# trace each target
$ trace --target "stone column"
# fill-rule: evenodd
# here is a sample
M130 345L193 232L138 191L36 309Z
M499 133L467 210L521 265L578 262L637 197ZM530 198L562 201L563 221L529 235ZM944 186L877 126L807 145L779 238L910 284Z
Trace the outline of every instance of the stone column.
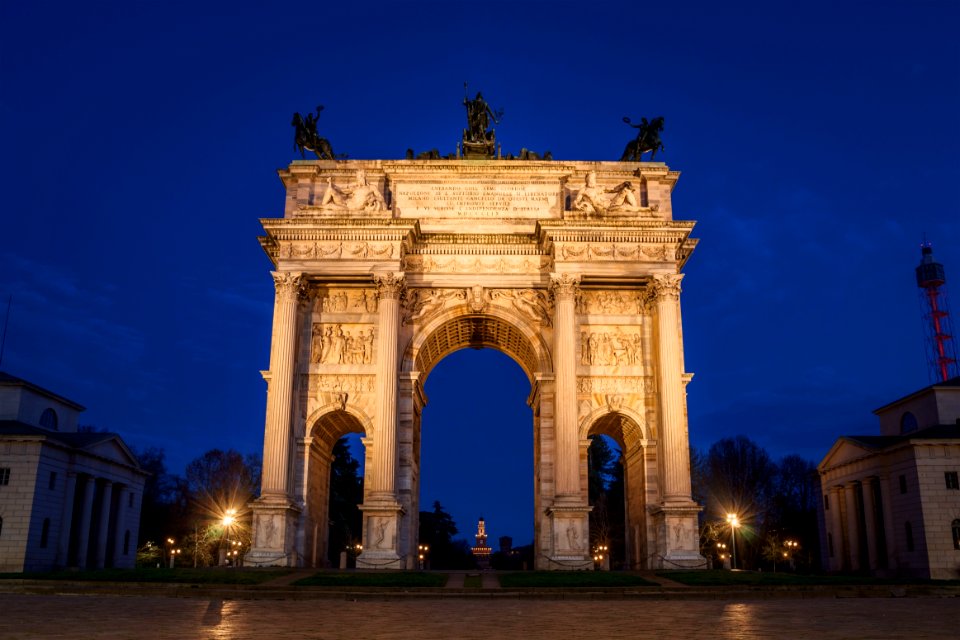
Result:
M682 347L682 333L679 302L681 274L661 274L653 276L649 291L648 303L655 311L656 321L657 387L659 401L659 449L661 457L659 462L663 480L662 499L657 526L659 535L658 548L664 551L657 568L705 568L708 562L699 552L698 512L702 509L692 500L689 452L685 404L685 378Z
M288 498L288 478L290 451L292 402L296 351L296 332L297 306L304 284L301 273L273 272L276 293L275 298L267 407L262 474L262 485L261 498Z
M295 534L299 506L291 498L292 461L291 450L292 429L291 425L297 344L297 327L298 303L304 289L305 282L301 273L285 272L273 272L275 287L275 298L269 375L264 376L268 379L268 392L262 470L261 495L253 504L254 536L253 545L245 560L246 564L257 566L269 565L294 566L298 564Z
M831 520L834 556L831 560L831 569L841 571L847 568L846 553L847 545L844 534L845 528L843 517L845 510L843 488L842 486L835 486L829 490L832 502L831 509Z
M87 564L93 504L95 484L95 479L88 476L85 481L79 528L78 553L77 566L81 568L86 568Z
M376 394L374 412L374 465L370 475L372 500L396 501L396 476L397 454L396 439L397 433L398 341L400 298L404 285L402 273L376 277L378 301Z
M67 473L65 495L62 512L57 552L55 563L58 567L66 567L68 560L70 536L72 528L73 508L75 498L76 484L76 473L71 471Z
M363 551L357 559L357 568L384 569L403 569L403 561L399 554L400 526L403 509L397 498L397 438L398 344L400 301L404 288L404 278L402 273L375 276L378 299L376 378L374 405L373 464L365 469L365 483L369 478L369 492L365 489L365 502L360 508L363 512Z
M116 568L121 567L125 568L134 566L135 562L123 562L125 527L126 521L125 516L128 503L124 499L126 485L116 485L115 490L118 497L118 505L114 527L114 538L115 542L112 560L112 566ZM135 561L136 549L136 541L132 540L130 545L133 549L134 553L130 555L130 547L127 551L128 557L132 557Z
M575 319L576 303L579 287L579 277L566 274L552 274L551 281L555 304L554 321L554 370L556 383L555 410L556 463L555 477L557 500L567 502L582 502L579 478L579 443L577 417L576 368L576 326Z
M851 570L855 571L860 569L859 552L858 517L856 499L855 482L851 482L844 486L844 493L846 509L847 538L849 553L849 561Z
M673 275L655 275L651 287L651 298L656 310L657 348L658 357L657 378L660 403L660 435L663 456L664 502L692 503L688 439L685 420L684 401L683 364L679 302L681 274Z
M95 561L95 568L100 569L105 568L106 558L106 551L109 526L109 521L111 506L112 490L113 482L104 479L101 500L100 518L98 525L98 531Z
M867 546L869 568L868 566L863 568L874 570L879 568L878 561L878 541L876 527L876 516L875 507L873 499L873 480L868 478L863 481L861 488L861 492L864 510L864 518L866 538L864 542Z
M879 486L881 499L883 522L885 533L887 560L887 568L893 570L897 569L898 565L897 559L896 536L893 521L893 512L892 508L890 478L887 474L879 478Z

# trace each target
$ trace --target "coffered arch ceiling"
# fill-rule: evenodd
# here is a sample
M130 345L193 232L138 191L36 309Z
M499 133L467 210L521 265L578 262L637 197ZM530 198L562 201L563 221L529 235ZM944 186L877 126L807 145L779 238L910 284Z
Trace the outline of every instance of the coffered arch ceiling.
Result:
M456 317L449 320L432 330L424 341L416 347L413 361L416 369L422 373L425 379L435 365L447 355L464 348L491 348L501 351L516 361L533 383L534 373L544 370L541 356L528 337L515 325L500 317L490 315L472 314Z

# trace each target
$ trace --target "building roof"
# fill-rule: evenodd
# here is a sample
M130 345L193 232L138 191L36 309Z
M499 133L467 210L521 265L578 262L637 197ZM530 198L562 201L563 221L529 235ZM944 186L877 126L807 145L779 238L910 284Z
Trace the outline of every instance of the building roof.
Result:
M32 383L2 371L0 371L0 386L19 386L67 405L78 411L84 411L85 407L75 402Z
M139 467L139 462L123 441L119 434L107 432L58 432L13 420L0 420L0 439L5 437L28 436L40 437L80 451L85 451L96 445L106 442L114 441L128 459L124 464L134 468L143 473L147 473ZM122 462L117 459L113 462ZM92 452L87 451L88 455Z
M873 411L874 414L878 414L889 408L907 401L936 388L949 387L960 387L960 376L958 376L947 380L929 385L880 407Z
M894 436L868 435L848 435L840 436L817 466L819 471L822 475L829 469L846 464L852 461L875 455L887 449L910 443L920 445L925 441L937 441L950 440L960 444L960 424L949 424L930 427L907 434ZM858 450L859 454L851 453Z
M939 439L947 439L960 438L960 425L938 425L926 428L907 434L892 436L862 435L846 435L841 437L873 449L881 449L910 440Z

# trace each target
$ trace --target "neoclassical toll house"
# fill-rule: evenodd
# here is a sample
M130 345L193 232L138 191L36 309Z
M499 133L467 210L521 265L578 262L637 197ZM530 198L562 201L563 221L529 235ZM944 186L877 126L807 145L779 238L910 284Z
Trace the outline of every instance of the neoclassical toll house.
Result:
M674 220L670 196L679 174L661 163L504 160L317 161L297 161L279 173L287 190L284 217L264 219L261 244L275 266L276 289L268 387L261 497L253 504L255 535L248 563L317 567L326 556L330 468L333 443L348 432L363 433L365 459L362 568L416 568L419 501L421 413L426 401L422 386L435 365L449 353L468 347L498 349L515 360L529 377L533 412L536 568L546 569L592 568L588 531L587 436L607 433L622 446L627 498L627 560L632 568L699 567L697 507L691 496L685 389L692 375L685 372L680 310L681 269L697 243L690 235L695 222Z

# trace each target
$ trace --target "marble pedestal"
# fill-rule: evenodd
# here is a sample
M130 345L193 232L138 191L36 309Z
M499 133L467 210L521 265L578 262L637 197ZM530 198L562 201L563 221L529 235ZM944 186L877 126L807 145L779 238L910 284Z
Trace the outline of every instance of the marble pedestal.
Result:
M359 507L363 513L363 551L357 558L356 565L358 569L406 569L398 547L400 518L403 514L403 507L395 502L370 502Z

